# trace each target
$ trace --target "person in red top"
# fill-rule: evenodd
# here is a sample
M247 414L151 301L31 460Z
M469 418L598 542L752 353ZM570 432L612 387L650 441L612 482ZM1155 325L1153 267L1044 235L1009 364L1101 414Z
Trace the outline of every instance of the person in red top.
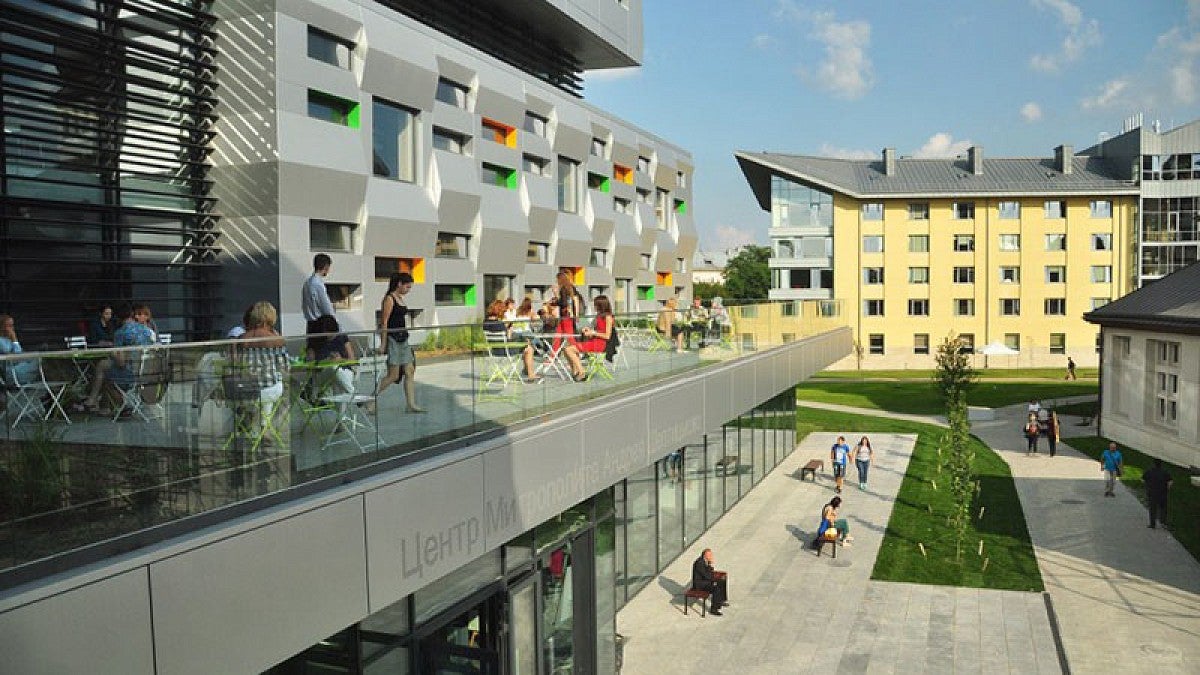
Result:
M581 352L604 354L612 333L613 319L611 303L606 295L600 295L595 298L594 303L596 314L593 327L582 329L581 333L582 339L566 346L564 350L576 381L582 381L587 375L581 361Z

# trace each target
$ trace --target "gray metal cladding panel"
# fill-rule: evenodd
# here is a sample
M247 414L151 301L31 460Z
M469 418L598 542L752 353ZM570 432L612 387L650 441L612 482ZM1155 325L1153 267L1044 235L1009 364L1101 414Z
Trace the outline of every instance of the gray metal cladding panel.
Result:
M370 611L378 611L479 556L487 550L480 516L484 511L484 458L478 456L438 468L368 492L365 497L368 572L371 603Z
M0 614L0 673L112 673L116 675L154 672L150 597L145 568L138 568Z
M647 431L650 427L649 406L643 401L603 410L583 421L583 440L585 451L585 460L596 474L588 476L591 482L601 486L598 490L614 484L649 464L653 460L647 442Z
M554 159L554 153L549 141L545 138L529 132L521 131L518 133L519 139L519 143L523 152L544 159L550 160Z
M732 400L732 376L730 372L721 372L709 375L703 379L704 390L703 407L705 420L712 424L722 423L731 417L731 411L735 409Z
M581 110L560 105L558 109L559 115L559 120L555 127L555 132L553 138L553 150L558 155L562 155L577 161L581 161L587 157L591 144L591 136L587 128L587 119Z
M480 165L473 157L442 151L433 151L431 155L430 183L433 182L434 171L436 171L437 197L440 201L441 195L447 191L473 195L478 199L477 195L482 187Z
M528 243L528 233L489 228L485 225L480 234L478 243L480 254L478 258L477 271L482 274L495 274L512 276L514 270L520 270L524 267Z
M369 49L363 66L362 89L382 98L420 110L430 110L433 105L437 79L437 74L433 71L419 66L411 61L397 57L378 49Z
M586 492L589 482L585 480L584 441L581 423L545 424L535 435L489 451L485 454L486 490L485 530L489 549L497 546L591 495Z
M465 57L460 61L443 54L437 54L435 58L439 75L462 85L470 86L476 80L477 70L463 63L467 61L475 61L465 53L454 55Z
M734 370L731 374L730 401L734 415L749 409L757 403L755 399L755 367L742 367Z
M528 173L523 173L522 187L528 199L531 228L546 237L543 241L548 241L549 233L553 230L557 209L557 186L552 178L538 176ZM545 228L544 232L536 228Z
M528 236L528 220L524 213L518 191L495 186L482 186L480 208L481 223L484 231L491 230L504 231L508 233L519 233L523 238ZM513 272L521 267L510 268Z
M672 388L669 393L665 393L652 397L649 402L650 416L649 446L652 453L668 451L696 441L704 431L706 426L704 412L706 408L703 404L706 388L702 382L694 382Z
M593 221L592 226L593 242L597 247L604 248L608 248L610 241L613 236L615 226L613 221L597 217Z
M356 222L366 195L368 178L365 174L331 170L315 166L287 163L280 163L280 200L279 207L280 213L322 219L336 220L346 222Z
M352 16L339 12L312 0L287 0L278 7L280 15L294 18L303 23L311 25L348 41L354 42L363 26L359 18L359 14L356 10Z
M558 220L558 213L556 208L542 208L534 206L529 209L528 215L531 241L550 243L555 236ZM551 201L552 205L556 202Z
M510 169L522 170L521 151L482 137L474 144L476 157L481 162L486 162Z
M472 234L476 226L476 220L481 210L482 196L477 192L465 192L443 189L438 196L438 231L459 234Z
M377 216L404 221L427 223L433 225L440 222L435 206L422 186L416 184L378 178L369 178L367 182L365 204L369 217Z
M314 635L330 635L367 615L366 555L362 496L355 496L150 564L150 582L153 599L155 646L159 674L260 671L312 645Z
M469 111L436 100L432 107L431 118L434 125L446 128L471 136L476 136L478 132L478 123L473 113Z
M523 100L516 100L502 91L519 92L523 90L522 82L517 77L505 77L503 71L491 70L486 75L487 86L481 84L476 90L476 112L486 117L518 129L522 127L526 108Z

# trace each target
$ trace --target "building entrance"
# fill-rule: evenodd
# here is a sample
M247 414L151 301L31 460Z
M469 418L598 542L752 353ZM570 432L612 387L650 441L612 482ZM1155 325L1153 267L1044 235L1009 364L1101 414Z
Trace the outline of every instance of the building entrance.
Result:
M440 675L501 675L501 655L503 648L503 617L505 594L500 591L469 607L459 606L443 614L445 619L434 623L432 627L422 629L416 636L419 667L419 672Z

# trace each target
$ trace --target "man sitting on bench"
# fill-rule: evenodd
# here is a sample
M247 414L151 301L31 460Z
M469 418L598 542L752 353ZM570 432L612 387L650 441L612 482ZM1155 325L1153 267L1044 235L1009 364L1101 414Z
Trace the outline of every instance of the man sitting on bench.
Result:
M722 572L716 571L713 565L713 554L711 550L706 548L693 564L692 588L696 590L702 590L710 593L710 615L721 616L720 608L727 605L726 575Z

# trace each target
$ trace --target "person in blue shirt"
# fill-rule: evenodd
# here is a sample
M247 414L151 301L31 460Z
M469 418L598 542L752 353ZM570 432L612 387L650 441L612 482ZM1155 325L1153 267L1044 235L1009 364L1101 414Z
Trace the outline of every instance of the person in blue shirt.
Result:
M114 351L109 360L97 362L89 396L81 403L75 406L76 412L88 412L95 413L99 411L99 399L104 383L108 381L119 387L127 389L133 385L135 377L127 361L134 355L130 351ZM156 335L149 325L151 314L149 307L144 304L137 304L129 308L123 307L120 313L122 323L114 333L114 347L147 346L156 344ZM153 403L150 397L146 397L148 403Z
M3 385L9 385L13 376L19 384L29 384L39 378L39 360L34 358L19 360L7 360L0 363L0 374L4 379ZM15 320L10 315L0 314L0 355L25 353L15 332Z
M1110 442L1108 448L1101 454L1100 461L1101 469L1105 477L1105 489L1104 496L1109 497L1115 497L1114 491L1116 478L1120 476L1123 468L1123 457L1115 442Z
M831 449L831 458L836 485L836 492L841 493L849 455L850 453L850 448L846 442L844 436L839 436Z

